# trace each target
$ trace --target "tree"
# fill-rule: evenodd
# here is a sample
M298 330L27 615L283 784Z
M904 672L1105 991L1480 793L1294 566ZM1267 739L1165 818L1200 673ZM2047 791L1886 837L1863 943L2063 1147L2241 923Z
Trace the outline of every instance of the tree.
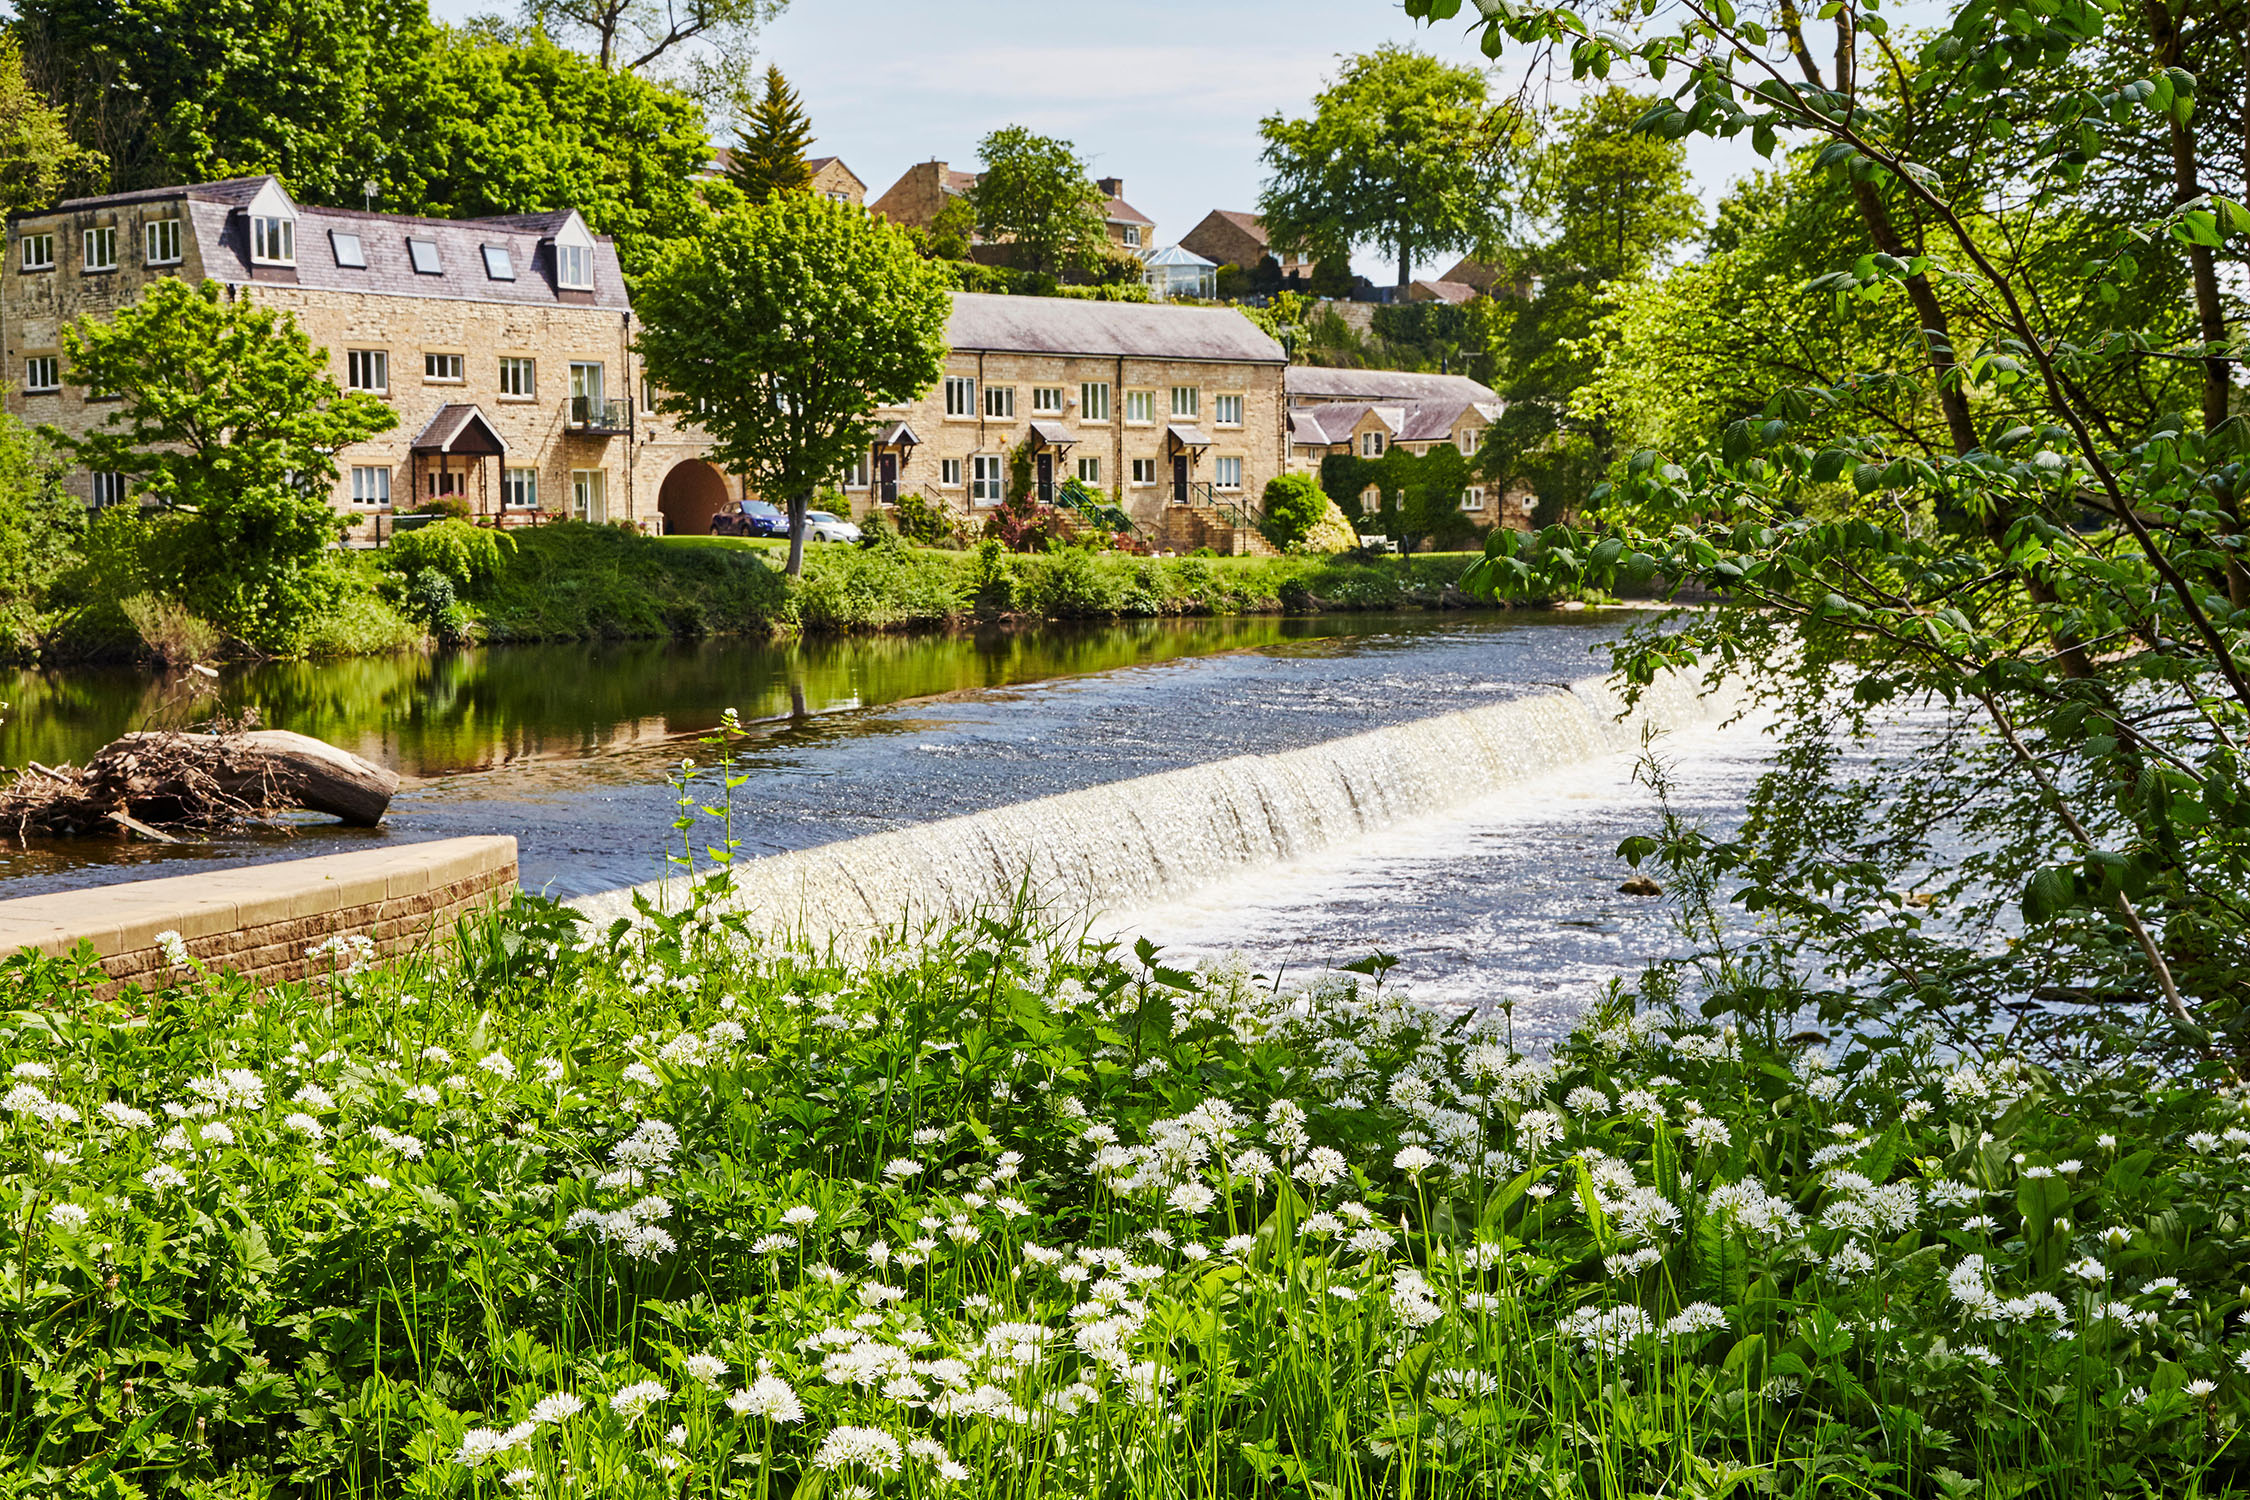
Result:
M1091 261L1107 238L1102 197L1069 141L1038 135L1019 125L990 132L978 146L982 171L967 195L976 213L977 230L988 240L1011 242L1019 269L1056 275Z
M944 271L918 254L905 232L861 210L802 194L783 194L762 205L740 205L718 215L703 235L666 246L635 292L642 328L638 341L661 411L695 421L713 440L712 462L744 474L760 493L786 497L791 521L790 574L801 570L805 512L812 494L868 449L877 407L914 400L933 385L941 373L949 305Z
M97 187L107 165L99 153L81 149L71 139L62 116L30 87L25 78L20 41L11 36L0 39L0 213L11 213L50 206L71 191Z
M1332 503L1313 476L1304 474L1282 474L1269 479L1262 493L1260 506L1266 521L1264 533L1269 541L1286 552L1305 540L1327 514Z
M116 396L119 404L105 421L81 438L46 429L47 439L89 469L127 474L139 494L179 513L167 527L161 586L204 616L260 649L289 651L334 589L327 559L344 524L331 504L339 450L396 425L390 404L370 394L341 391L328 373L328 351L313 348L291 314L247 300L223 300L217 283L164 278L111 318L84 317L63 330L65 377L73 386Z
M74 559L74 545L84 527L85 507L62 486L64 469L49 443L15 417L0 414L0 651L16 655L35 641L38 613L48 597L48 587Z
M729 177L750 201L760 204L780 192L809 191L813 179L805 157L813 138L810 123L799 98L776 65L767 67L762 94L745 110L746 120L731 155Z
M646 73L671 59L666 78L701 99L719 100L738 92L748 70L756 30L784 7L786 0L526 0L524 15L534 31L590 46L602 70Z
M1488 105L1484 75L1472 69L1451 66L1415 50L1388 45L1347 61L1340 76L1315 98L1312 117L1300 120L1271 114L1260 123L1269 177L1259 196L1259 212L1275 249L1320 254L1325 269L1336 247L1373 243L1397 254L1400 286L1409 283L1413 262L1436 253L1469 250L1499 237L1506 218L1499 180L1514 151L1518 134L1513 112Z

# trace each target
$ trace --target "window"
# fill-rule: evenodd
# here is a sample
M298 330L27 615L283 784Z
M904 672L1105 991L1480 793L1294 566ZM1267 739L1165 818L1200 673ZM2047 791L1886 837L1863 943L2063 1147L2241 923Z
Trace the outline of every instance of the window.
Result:
M940 459L940 486L947 488L959 488L962 484L962 460L956 458Z
M592 249L588 246L571 245L558 243L555 247L556 261L556 278L558 286L566 289L589 290L593 287Z
M1157 481L1157 461L1152 458L1136 458L1131 460L1131 482L1136 485L1154 485Z
M1125 225L1123 229L1122 243L1127 249L1138 249L1142 243L1142 231L1139 226L1131 225Z
M440 275L444 271L437 244L434 240L409 238L407 243L413 268L417 274L430 275Z
M1090 422L1107 422L1110 415L1110 386L1105 382L1086 382L1081 384L1080 411L1080 420Z
M848 490L869 488L870 457L864 450L854 460L847 464L841 476L840 488Z
M153 266L175 264L181 261L181 224L178 218L147 222L144 226L144 242L146 263Z
M445 469L425 473L427 495L432 498L465 494L466 475L456 470Z
M124 474L113 471L91 471L91 505L97 510L124 503L130 493L129 479Z
M1472 488L1463 490L1459 508L1464 511L1481 511L1484 507L1483 492L1479 489Z
M1219 426L1242 426L1243 406L1243 397L1238 394L1229 395L1223 394L1214 397L1213 422Z
M356 390L379 393L388 392L387 350L352 349L347 351L347 387Z
M570 366L570 391L574 403L586 402L585 409L589 414L597 414L594 409L602 404L604 396L604 366L599 362L572 362Z
M985 394L984 408L986 417L992 419L1012 419L1015 414L1015 391L1013 387L996 387L988 385Z
M972 458L971 500L973 504L999 504L1003 497L1003 457L999 455L977 455Z
M116 269L116 228L112 226L88 229L83 232L84 266L85 271L103 271Z
M572 515L575 520L598 523L606 520L605 472L600 470L572 470L571 474L572 494Z
M499 362L499 389L502 396L529 400L536 396L535 360L527 357L500 357Z
M348 268L365 268L367 264L361 239L357 234L331 230L329 234L332 251L337 266Z
M1082 457L1077 460L1077 477L1081 482L1091 485L1098 485L1101 481L1101 460L1097 457Z
M58 355L45 355L26 358L25 391L34 393L59 391L60 387Z
M1171 387L1170 396L1170 414L1176 418L1193 418L1199 415L1199 387Z
M354 506L366 508L388 508L391 503L392 469L386 466L353 466L350 473L351 502Z
M1476 429L1465 429L1458 434L1458 450L1465 455L1473 456L1477 453L1479 433Z
M1380 456L1384 450L1384 435L1378 431L1370 431L1362 434L1362 456L1371 458Z
M509 467L504 470L502 492L504 509L533 510L538 508L538 470L531 467Z
M1155 419L1155 392L1147 390L1131 390L1126 393L1126 405L1125 420L1129 423L1152 423Z
M461 383L464 379L464 356L457 353L425 353L425 380L446 383Z
M1033 391L1032 406L1034 414L1061 414L1065 408L1065 390L1060 387L1034 387Z
M949 376L944 381L945 413L948 417L973 417L975 413L975 380L969 377Z
M25 235L21 239L21 269L26 271L52 269L55 264L55 236L51 233Z
M1237 457L1219 457L1214 460L1214 484L1218 489L1238 490L1242 487L1243 459Z
M254 263L294 265L294 221L291 217L260 215L251 219L252 259Z
M512 281L516 279L510 250L507 246L487 245L482 247L482 254L488 278L499 281Z

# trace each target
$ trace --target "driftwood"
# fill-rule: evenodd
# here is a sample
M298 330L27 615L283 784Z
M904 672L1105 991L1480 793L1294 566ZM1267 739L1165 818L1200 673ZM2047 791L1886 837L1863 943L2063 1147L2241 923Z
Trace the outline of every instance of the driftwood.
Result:
M127 831L158 841L178 841L166 828L214 835L269 820L288 810L322 811L357 827L379 824L399 784L397 774L317 739L290 732L223 725L215 732L144 731L126 734L99 751L83 768L33 766L0 791L0 825L18 836L70 836Z

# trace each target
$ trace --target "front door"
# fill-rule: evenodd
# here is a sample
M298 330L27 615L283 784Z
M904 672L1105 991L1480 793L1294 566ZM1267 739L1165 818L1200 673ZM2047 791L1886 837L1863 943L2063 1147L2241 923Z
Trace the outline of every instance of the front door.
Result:
M1054 496L1054 455L1050 449L1039 453L1036 459L1037 486L1039 503L1043 505L1052 505Z
M878 456L879 491L881 504L896 506L898 498L898 455L887 451Z
M1173 457L1173 503L1180 505L1189 504L1189 459L1184 453Z

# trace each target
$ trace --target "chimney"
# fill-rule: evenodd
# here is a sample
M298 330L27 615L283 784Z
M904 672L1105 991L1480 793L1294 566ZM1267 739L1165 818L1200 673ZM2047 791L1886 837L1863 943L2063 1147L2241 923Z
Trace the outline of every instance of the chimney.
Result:
M1117 177L1107 177L1096 180L1095 185L1099 191L1108 197L1115 198L1122 198L1122 179Z

